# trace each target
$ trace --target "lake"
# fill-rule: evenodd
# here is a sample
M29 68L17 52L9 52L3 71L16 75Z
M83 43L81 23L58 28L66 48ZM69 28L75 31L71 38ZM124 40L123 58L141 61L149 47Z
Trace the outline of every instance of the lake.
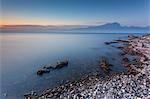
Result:
M110 46L111 45L105 45L104 42L119 39L123 39L127 38L128 34L91 34L56 34L58 33L50 34L46 33L42 34L28 33L5 33L1 33L0 36L1 45L0 50L1 59L0 65L1 69L0 74L1 72L1 95L3 99L5 99L4 94L7 93L7 99L20 98L24 95L22 94L29 92L33 90L38 92L42 91L47 88L52 88L64 83L70 81L78 79L83 76L97 72L102 73L102 71L99 67L98 63L101 57L105 56L109 59L110 63L114 65L111 69L115 72L119 72L124 71L124 67L121 65L121 61L120 54L120 50ZM36 75L36 71L40 68L45 64L55 64L59 60L69 59L69 64L68 66L58 70L55 70L41 76Z

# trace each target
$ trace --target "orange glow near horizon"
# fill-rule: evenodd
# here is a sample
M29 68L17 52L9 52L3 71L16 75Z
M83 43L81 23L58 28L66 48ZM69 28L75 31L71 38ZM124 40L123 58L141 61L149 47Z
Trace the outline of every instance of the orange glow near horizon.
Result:
M8 25L64 25L67 23L60 21L62 22L58 21L59 22L55 21L43 20L14 20L16 19L12 20L6 19L8 20L1 20L0 23L1 21L1 26Z
M78 23L80 22L75 21L61 20L48 19L34 18L35 19L31 18L22 18L24 17L20 18L22 17L10 16L12 17L8 16L10 17L4 17L6 18L2 17L0 20L0 26L13 25L55 25L53 26L57 25L55 26L60 25L82 25L82 22Z

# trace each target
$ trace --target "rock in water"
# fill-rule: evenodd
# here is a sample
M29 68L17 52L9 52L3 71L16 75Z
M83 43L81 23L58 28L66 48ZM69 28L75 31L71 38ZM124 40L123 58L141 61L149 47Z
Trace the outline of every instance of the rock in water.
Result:
M37 75L43 75L45 73L49 73L51 71L47 69L40 69L37 71Z
M99 64L103 71L107 73L111 70L110 67L111 66L113 65L109 64L109 62L108 62L106 57L102 57L101 61L100 59L100 64Z
M57 64L55 68L58 69L56 68L61 68L68 65L68 61L66 60L67 61L57 62Z
M32 91L29 93L24 94L24 99L35 99L35 98L37 95L38 94L34 91Z
M51 70L63 68L63 67L68 66L68 60L64 61L57 62L57 64L53 66L48 64L44 65L44 67L43 68L38 70L37 73L37 75L43 75L45 73L49 73Z

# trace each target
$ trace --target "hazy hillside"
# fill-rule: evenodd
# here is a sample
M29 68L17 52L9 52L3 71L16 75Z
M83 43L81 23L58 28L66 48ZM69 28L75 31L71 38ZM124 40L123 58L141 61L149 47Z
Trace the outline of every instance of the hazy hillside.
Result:
M123 33L127 33L125 32L130 33L130 32L135 33L144 33L142 32L147 33L149 33L150 31L150 27L141 27L129 26L131 27L126 26L122 26L118 23L107 23L107 24L95 26L90 26L86 28L82 28L76 29L76 31L83 32L94 32L98 33L96 32L109 33L119 33L117 32L121 33L119 32Z
M47 32L45 33L58 32L65 32L70 33L68 32L78 33L76 32L81 33L150 33L150 27L146 26L148 27L143 27L127 26L123 26L118 23L114 22L116 23L107 23L103 25L93 26L68 26L70 25L64 26L50 26L34 25L9 25L1 27L1 32L4 33L11 33L15 32L20 33L42 33Z

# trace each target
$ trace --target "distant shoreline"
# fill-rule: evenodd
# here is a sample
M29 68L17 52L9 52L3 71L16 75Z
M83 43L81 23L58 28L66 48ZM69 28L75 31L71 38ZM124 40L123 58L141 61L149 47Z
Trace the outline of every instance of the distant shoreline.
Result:
M128 32L122 33L101 33L91 32L93 33L89 32L91 33L81 32L82 33L78 32L7 32L3 33L1 32L0 34L132 34L130 35L134 34L132 35L137 34L150 34L150 33L142 33L144 32L138 33L129 33L131 32L127 33Z

